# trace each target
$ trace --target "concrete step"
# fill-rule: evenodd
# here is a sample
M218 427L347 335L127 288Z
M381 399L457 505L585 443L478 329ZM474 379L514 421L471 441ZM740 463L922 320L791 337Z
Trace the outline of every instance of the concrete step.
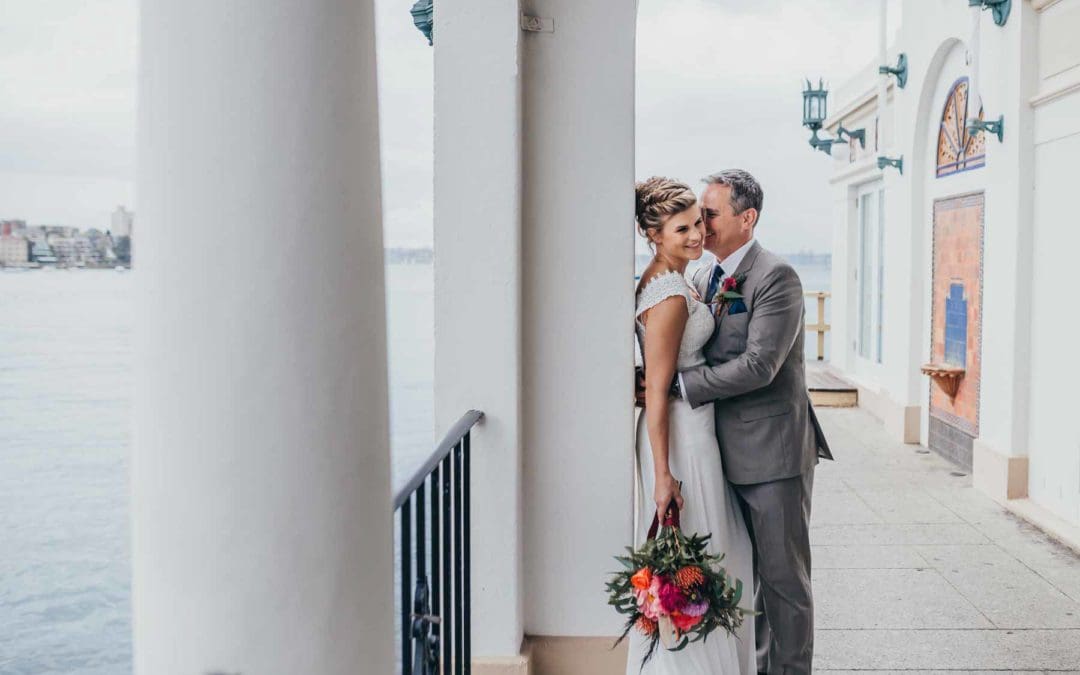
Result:
M858 405L858 393L855 385L841 377L827 363L814 361L807 364L806 368L807 386L812 404L816 407L854 407Z

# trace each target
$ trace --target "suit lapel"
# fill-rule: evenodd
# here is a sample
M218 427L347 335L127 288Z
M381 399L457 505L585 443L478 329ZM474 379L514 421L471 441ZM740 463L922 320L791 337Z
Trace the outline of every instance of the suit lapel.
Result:
M761 245L755 240L736 269L731 275L733 277L738 277L739 275L748 274L756 260L761 250ZM724 317L728 314L730 303L724 303L721 308L717 316L717 326L718 328ZM748 299L743 300L749 312L749 304Z

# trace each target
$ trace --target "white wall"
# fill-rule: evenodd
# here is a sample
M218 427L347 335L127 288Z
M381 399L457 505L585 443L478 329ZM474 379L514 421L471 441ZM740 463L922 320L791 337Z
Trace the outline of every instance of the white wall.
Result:
M392 553L384 290L373 13L371 0L280 0L271 7L260 0L209 1L142 0L140 7L138 138L139 262L135 269L137 329L132 482L134 670L145 675L219 672L264 674L390 672L393 666ZM207 256L207 234L221 251L244 251L240 257Z
M523 335L524 361L525 555L526 633L538 635L616 635L621 625L620 617L606 605L603 583L622 547L631 542L633 437L632 378L633 269L634 83L636 7L634 2L585 3L574 0L525 0L525 13L554 19L555 32L523 35L524 91Z
M1031 498L1072 523L1080 523L1080 430L1075 423L1074 387L1080 373L1075 354L1076 335L1080 334L1080 318L1070 305L1080 242L1080 218L1077 214L1075 167L1080 151L1080 49L1074 37L1080 33L1080 2L1069 0L1050 6L1039 16L1040 52L1037 92L1034 96L1034 176L1036 183L1033 220L1030 227L1034 242L1030 307L1031 362L1030 487Z

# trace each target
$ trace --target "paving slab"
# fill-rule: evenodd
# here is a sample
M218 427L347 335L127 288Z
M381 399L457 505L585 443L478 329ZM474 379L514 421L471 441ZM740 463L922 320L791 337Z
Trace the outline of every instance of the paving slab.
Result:
M883 518L877 513L854 491L848 489L829 494L827 499L815 500L812 510L811 522L815 525L863 524L875 524L884 522Z
M815 669L950 670L1074 670L1080 662L1080 629L1053 630L936 630L817 630L815 641Z
M831 546L812 546L812 562L814 570L834 569L914 569L931 567L914 546L857 545L853 546L841 545Z
M987 618L933 568L917 569L819 569L814 572L813 581L815 592L815 625L820 629L869 629L990 628L994 626Z
M964 522L958 515L922 489L918 488L864 487L859 486L852 491L886 522L895 523L957 523Z
M999 628L1080 628L1080 604L1060 591L1044 578L996 545L984 546L921 546L917 549L952 586Z
M989 543L989 539L969 524L965 523L946 524L936 523L885 523L879 524L831 525L812 526L810 534L811 543L815 545L888 545L950 544L955 543L978 544Z

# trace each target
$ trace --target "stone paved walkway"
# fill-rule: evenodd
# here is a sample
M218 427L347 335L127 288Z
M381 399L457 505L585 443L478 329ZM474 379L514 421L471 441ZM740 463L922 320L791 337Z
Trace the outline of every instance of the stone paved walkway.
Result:
M816 618L815 672L1080 672L1080 557L975 491L967 474L923 447L891 442L870 414L856 408L821 410L822 423L838 461L819 465L815 478L812 532Z

